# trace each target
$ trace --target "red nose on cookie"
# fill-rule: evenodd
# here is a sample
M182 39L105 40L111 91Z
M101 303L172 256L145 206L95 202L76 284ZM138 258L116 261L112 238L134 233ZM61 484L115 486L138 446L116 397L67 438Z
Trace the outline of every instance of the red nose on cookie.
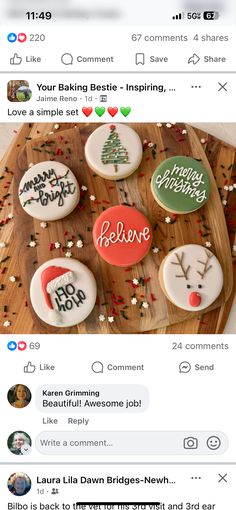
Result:
M189 296L189 304L193 307L198 307L200 305L201 301L201 295L197 292L191 292Z

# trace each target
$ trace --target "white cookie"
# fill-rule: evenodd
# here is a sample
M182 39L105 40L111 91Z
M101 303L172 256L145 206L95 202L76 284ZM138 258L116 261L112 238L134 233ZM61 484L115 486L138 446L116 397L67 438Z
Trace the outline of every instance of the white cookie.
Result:
M160 266L159 277L161 286L168 299L180 308L190 311L200 311L210 306L218 298L223 286L223 272L220 264L217 258L211 251L200 245L192 244L188 244L177 248L173 250L165 257Z
M139 166L141 162L143 152L141 140L136 132L131 128L124 124L104 124L95 130L89 137L85 146L85 155L88 166L96 173L102 177L109 180L118 180L126 178L134 172Z
M80 194L78 183L73 173L68 167L61 163L53 161L45 161L32 166L24 175L21 180L18 193L21 204L25 211L31 216L39 220L52 221L62 219L71 213L79 202Z
M32 305L37 315L45 322L50 325L60 327L69 327L78 324L86 319L93 309L95 304L97 292L96 282L92 272L83 264L77 260L64 258L57 258L48 261L39 267L32 278L30 288L30 296Z

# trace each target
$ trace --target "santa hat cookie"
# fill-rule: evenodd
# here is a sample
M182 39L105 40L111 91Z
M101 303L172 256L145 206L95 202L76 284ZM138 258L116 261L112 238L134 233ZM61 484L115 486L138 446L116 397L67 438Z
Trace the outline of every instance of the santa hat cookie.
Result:
M85 155L88 166L99 175L105 179L114 180L124 179L133 173L139 166L141 162L143 152L141 140L136 132L130 127L124 124L104 124L95 130L89 137L85 146Z
M198 311L203 310L210 306L217 298L220 294L223 286L223 272L220 263L217 258L212 252L201 245L189 244L173 249L164 259L161 264L159 272L159 278L162 289L168 299L177 306L185 310L192 311Z
M21 205L27 214L37 219L47 221L54 221L64 218L72 212L78 203L80 198L80 192L78 183L76 178L72 172L68 167L61 163L53 161L44 161L33 166L25 173L20 182L18 194Z
M38 268L32 279L30 289L30 295L33 308L39 317L45 322L53 326L66 327L75 325L85 320L92 310L95 304L97 290L95 280L91 271L83 264L76 260L68 260L63 258L59 258L47 262Z

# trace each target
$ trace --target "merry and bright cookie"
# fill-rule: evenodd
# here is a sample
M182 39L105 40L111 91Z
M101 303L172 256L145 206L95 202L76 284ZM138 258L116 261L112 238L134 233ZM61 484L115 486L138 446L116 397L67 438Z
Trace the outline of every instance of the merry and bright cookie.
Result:
M211 251L200 245L193 244L189 244L177 248L171 251L164 259L161 264L159 272L159 278L162 289L166 296L172 303L181 308L190 311L200 311L210 306L218 298L223 286L223 272L220 264L217 258Z
M32 278L30 288L30 296L32 305L37 315L45 322L50 325L60 327L69 327L78 324L87 318L93 309L95 304L97 292L96 282L92 272L83 264L77 260L62 258L57 258L48 261L39 267Z
M192 212L203 206L208 200L210 192L210 180L207 172L199 161L189 157L182 156L178 156L167 159L160 164L155 171L152 177L151 188L154 198L160 206L169 211L175 213L184 214Z
M122 267L130 266L139 262L146 256L150 248L152 240L152 228L147 218L139 211L135 208L122 205L118 205L107 209L98 217L94 225L93 232L93 239L95 247L101 257L111 265Z
M79 185L73 173L68 167L61 163L53 161L45 161L32 166L24 175L21 180L18 191L20 202L24 210L31 216L39 220L52 221L62 219L71 213L79 202L80 196Z
M88 166L96 173L105 179L114 180L124 179L133 173L139 166L141 162L143 152L141 140L136 132L131 128L124 124L105 124L96 129L89 137L85 146L85 155Z

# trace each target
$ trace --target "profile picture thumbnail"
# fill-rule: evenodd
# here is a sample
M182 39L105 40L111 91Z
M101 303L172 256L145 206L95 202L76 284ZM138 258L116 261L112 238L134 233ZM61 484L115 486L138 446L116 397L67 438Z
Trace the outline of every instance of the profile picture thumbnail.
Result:
M30 491L31 487L31 481L28 475L22 472L14 472L9 478L7 483L8 489L11 493L12 494L16 496L23 496L27 494Z
M8 439L7 443L9 451L15 455L24 455L30 452L31 444L32 446L32 441L30 437L26 432L22 431L14 431L8 438Z
M22 384L16 384L9 389L7 396L8 401L12 407L19 408L25 408L30 403L31 399L31 393L28 387Z
M9 101L14 102L25 102L30 100L32 96L32 92L29 86L29 82L25 80L11 80L8 82L7 89L7 97Z

